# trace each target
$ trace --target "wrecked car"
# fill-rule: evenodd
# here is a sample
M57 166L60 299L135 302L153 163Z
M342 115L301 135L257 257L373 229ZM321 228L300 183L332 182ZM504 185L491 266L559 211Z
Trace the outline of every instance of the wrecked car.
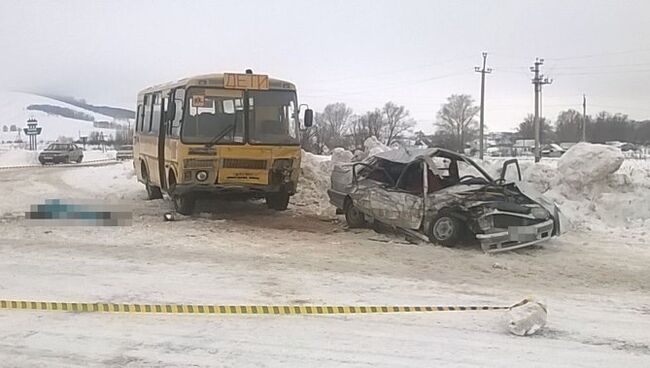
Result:
M335 166L331 178L331 187L328 191L330 201L337 209L337 213L344 214L349 228L362 227L378 222L400 230L410 236L445 246L453 246L462 242L478 241L485 252L496 252L526 247L542 242L561 233L561 214L556 204L530 189L524 192L522 183L506 182L507 169L515 169L520 182L521 174L517 159L505 161L499 178L495 180L482 168L469 158L454 152L439 148L411 149L402 148L377 154L363 161Z

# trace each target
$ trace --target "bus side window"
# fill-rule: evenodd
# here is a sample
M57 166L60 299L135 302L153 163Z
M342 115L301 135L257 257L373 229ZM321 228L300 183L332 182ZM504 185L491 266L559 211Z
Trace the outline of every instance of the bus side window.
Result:
M137 109L136 122L135 127L134 127L136 132L138 132L142 130L143 114L143 106L142 104L138 104Z
M152 97L151 95L145 95L144 102L143 118L143 122L141 130L143 132L147 132L151 131L151 115L152 105L151 101Z
M183 114L183 110L185 97L185 89L175 89L173 97L175 105L176 103L175 110L175 115L171 124L170 125L170 136L175 137L179 137L180 133L181 122Z
M152 113L151 127L150 130L152 132L158 132L160 127L161 119L162 107L161 109L162 103L162 97L160 93L154 94Z

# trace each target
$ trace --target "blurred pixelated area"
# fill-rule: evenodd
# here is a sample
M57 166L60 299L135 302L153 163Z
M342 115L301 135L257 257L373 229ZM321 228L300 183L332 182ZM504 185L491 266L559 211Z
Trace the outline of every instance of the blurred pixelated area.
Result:
M46 199L44 204L34 204L30 206L30 211L25 213L25 217L29 224L35 225L60 226L131 226L133 214L127 205L111 203L103 203L81 200Z

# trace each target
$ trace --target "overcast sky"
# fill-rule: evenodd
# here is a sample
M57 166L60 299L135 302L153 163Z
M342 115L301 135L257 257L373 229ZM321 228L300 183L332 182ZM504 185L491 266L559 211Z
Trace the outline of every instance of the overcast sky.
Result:
M486 81L486 125L492 130L512 130L533 108L533 88L529 69L536 57L545 58L544 73L555 81L543 90L544 115L554 120L560 110L581 107L583 92L588 96L588 114L600 111L623 112L636 119L650 119L650 1L567 1L406 1L304 1L133 1L14 1L0 1L0 90L19 90L62 94L86 98L89 102L134 108L136 92L147 86L192 75L213 72L252 70L297 83L300 101L317 110L332 102L345 102L359 114L391 100L406 106L423 130L431 133L437 110L451 93L469 93L479 102L481 76L473 70L481 61L481 52L488 51L488 66L494 69Z

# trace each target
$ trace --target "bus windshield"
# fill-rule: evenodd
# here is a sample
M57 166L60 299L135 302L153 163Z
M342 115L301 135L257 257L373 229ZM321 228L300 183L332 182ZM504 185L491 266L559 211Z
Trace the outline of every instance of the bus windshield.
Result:
M211 88L191 88L188 95L187 104L181 132L182 142L198 144L244 143L243 91L224 90Z
M294 91L249 91L249 98L250 109L249 118L249 135L250 143L255 144L299 144L296 116L296 96Z
M248 129L249 144L299 144L298 129L296 118L296 96L294 91L251 91L247 93L249 104L248 122L245 121L243 101L244 97L244 91L218 89L214 88L190 88L181 131L181 138L184 143L195 144L221 144L244 143L245 129Z

